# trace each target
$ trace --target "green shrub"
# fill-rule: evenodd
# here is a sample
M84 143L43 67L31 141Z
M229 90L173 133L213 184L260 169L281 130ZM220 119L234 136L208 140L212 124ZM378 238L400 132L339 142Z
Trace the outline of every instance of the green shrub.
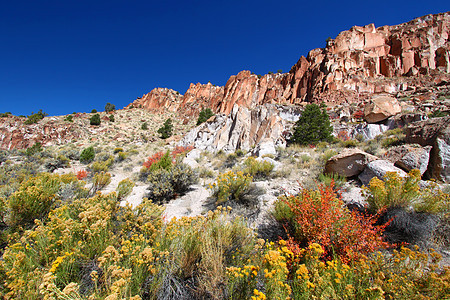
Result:
M335 189L339 190L343 187L346 182L346 177L340 175L336 173L328 174L321 173L318 177L319 182L326 186L330 186L332 183L333 181Z
M27 156L32 156L39 152L41 152L43 151L42 144L40 142L36 142L34 145L26 149L26 152L25 152Z
M97 110L95 109L93 109L92 108L91 113L97 113Z
M57 169L60 168L62 168L70 166L70 160L65 156L61 154L56 157L57 158L47 160L44 165L46 169L50 172L52 172Z
M260 180L267 179L270 175L274 168L273 164L267 161L262 160L258 160L253 157L250 157L245 160L244 165L245 166L243 170L244 173L253 177L253 179Z
M205 108L207 109L202 109L197 120L196 126L197 124L197 126L207 121L210 117L214 116L214 114L210 108Z
M92 125L97 126L101 124L101 122L100 115L98 114L94 114L90 119L90 125Z
M147 180L149 184L148 190L149 190L148 198L157 203L164 203L174 198L187 192L190 186L198 181L198 175L187 165L180 163L169 169L159 168L151 171Z
M6 112L4 113L0 113L0 117L7 117L12 116L12 113L10 112Z
M111 114L109 117L110 122L115 122L115 118L114 115Z
M41 120L46 116L48 116L48 114L41 111L43 110L41 108L38 113L32 113L31 115L27 116L27 120L23 123L27 125L28 125L36 123Z
M73 116L71 115L70 115L66 116L67 117L63 120L69 122L73 122Z
M90 167L91 170L95 173L102 172L106 172L111 167L114 162L114 158L111 156L105 161L94 161Z
M173 128L172 121L169 117L164 123L162 127L159 128L157 132L159 133L162 139L166 139L173 135L172 134Z
M117 156L117 161L119 161L119 162L123 161L128 157L128 153L126 152L119 152Z
M368 187L364 187L364 195L368 204L368 210L373 213L385 208L402 208L409 209L410 207L416 212L422 212L435 213L449 210L450 200L450 196L441 191L437 184L429 182L427 188L420 188L419 184L421 179L421 174L419 170L411 170L406 178L401 178L397 172L387 172L383 181L374 176L370 182Z
M103 171L100 171L102 172L96 173L93 177L93 185L91 189L91 194L93 195L98 191L102 189L108 185L111 181L111 174Z
M300 144L302 145L315 144L321 141L331 141L331 134L333 130L330 124L330 120L325 108L321 109L318 105L314 104L308 104L299 119L296 123L293 129L293 133L290 142Z
M95 151L93 147L91 146L84 149L83 150L80 155L80 162L83 163L87 164L93 161L95 157Z
M141 129L144 130L148 130L148 126L147 122L145 122L141 125Z
M134 182L133 182L129 179L127 178L119 182L118 186L116 189L117 194L117 198L119 201L123 199L127 196L132 192L134 186Z
M105 106L105 112L109 112L107 113L114 111L115 111L116 108L114 107L116 106L108 102Z

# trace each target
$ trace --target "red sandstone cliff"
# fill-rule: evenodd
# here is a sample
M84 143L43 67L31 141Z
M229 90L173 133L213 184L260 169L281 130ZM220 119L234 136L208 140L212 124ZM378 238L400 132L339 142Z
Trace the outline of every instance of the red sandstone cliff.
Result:
M260 78L249 71L241 71L238 75L232 75L224 87L218 87L211 84L192 84L183 97L172 90L158 88L132 103L153 110L161 110L179 111L193 116L203 107L208 107L217 112L230 113L234 104L250 108L267 103L291 104L300 102L325 101L332 104L365 100L372 93L386 93L395 94L402 91L435 84L445 80L450 81L450 12L438 14L424 16L403 24L392 26L384 26L377 28L372 24L361 27L357 26L341 33L333 40L329 41L326 48L311 50L307 57L301 57L288 73L280 74L267 74Z

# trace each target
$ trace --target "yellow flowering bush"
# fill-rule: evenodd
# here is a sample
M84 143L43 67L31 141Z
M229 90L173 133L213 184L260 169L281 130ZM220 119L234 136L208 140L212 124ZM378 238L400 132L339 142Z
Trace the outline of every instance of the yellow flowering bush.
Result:
M376 212L383 208L398 207L407 208L411 206L417 212L425 212L434 213L444 211L450 209L450 196L446 194L433 182L428 182L427 188L420 188L419 183L421 179L421 175L419 170L415 169L410 171L406 178L400 177L398 173L394 172L387 172L383 181L374 176L370 182L368 187L364 187L363 193L368 203L368 208L370 212Z
M207 187L213 191L213 196L217 198L216 204L221 204L231 200L238 202L242 202L244 200L244 196L250 191L253 179L251 175L246 175L242 172L238 171L238 172L229 171L219 175L217 178L216 182Z

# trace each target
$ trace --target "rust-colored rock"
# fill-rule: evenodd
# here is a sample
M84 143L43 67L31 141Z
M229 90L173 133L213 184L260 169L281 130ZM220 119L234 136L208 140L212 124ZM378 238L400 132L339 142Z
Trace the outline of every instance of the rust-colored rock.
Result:
M214 112L229 114L235 104L249 108L268 103L287 104L324 101L331 105L337 104L366 101L374 94L385 93L393 95L409 88L413 88L450 81L450 48L449 44L450 24L450 12L433 15L427 15L399 25L376 27L372 24L364 26L354 26L350 30L341 32L334 40L329 41L325 49L312 49L306 57L301 57L288 73L280 74L268 74L260 77L248 71L242 71L238 74L231 76L224 87L217 87L210 84L192 84L184 96L178 95L172 90L158 88L134 102L133 106L141 105L150 110L161 110L178 111L190 116L198 114L202 107L210 107Z
M388 96L381 96L374 98L365 106L364 111L364 119L369 123L376 123L384 120L401 112L401 107L396 98Z

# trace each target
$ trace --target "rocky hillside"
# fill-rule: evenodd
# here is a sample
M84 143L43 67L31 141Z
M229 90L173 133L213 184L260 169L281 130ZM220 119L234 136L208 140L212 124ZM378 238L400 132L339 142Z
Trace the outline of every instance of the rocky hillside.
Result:
M341 33L333 40L329 40L326 47L311 50L307 57L301 57L288 73L268 74L261 76L253 74L249 71L242 71L238 74L231 76L224 87L207 84L192 84L183 96L172 90L158 88L136 100L131 105L158 111L166 110L182 112L186 115L196 115L201 107L209 107L215 112L229 114L235 104L249 108L268 103L285 104L298 104L304 102L326 102L330 105L366 101L372 94L385 93L393 95L404 92L428 87L450 81L450 43L450 12L438 14L424 16L400 25L376 27L372 24L361 27L357 26Z

